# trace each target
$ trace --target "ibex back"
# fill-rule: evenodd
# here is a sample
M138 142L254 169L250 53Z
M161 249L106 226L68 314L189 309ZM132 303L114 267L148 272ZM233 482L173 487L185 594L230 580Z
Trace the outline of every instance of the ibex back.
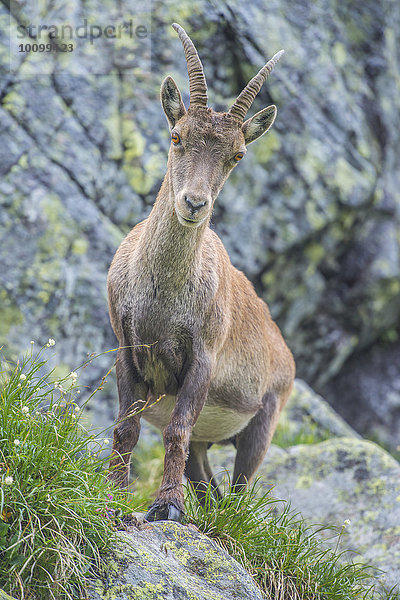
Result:
M202 66L194 45L181 26L174 24L183 46L188 67L191 106L186 110L175 82L168 76L161 86L161 102L171 130L171 145L166 176L149 217L134 227L120 246L113 260L108 277L109 306L111 321L120 346L116 363L120 410L115 428L110 477L124 487L128 482L130 455L138 440L141 416L162 430L165 448L164 476L157 497L146 516L148 520L170 519L180 520L184 510L182 484L184 474L194 485L201 500L208 481L219 495L207 458L207 448L211 443L231 441L237 448L233 484L240 490L251 479L269 447L281 410L290 394L294 377L294 362L277 326L272 320L267 305L257 296L251 283L232 265L221 241L209 227L214 202L230 172L246 153L246 146L271 128L276 115L276 106L269 106L244 122L244 118L254 99L282 52L274 56L247 85L228 112L220 114L207 106L207 88Z

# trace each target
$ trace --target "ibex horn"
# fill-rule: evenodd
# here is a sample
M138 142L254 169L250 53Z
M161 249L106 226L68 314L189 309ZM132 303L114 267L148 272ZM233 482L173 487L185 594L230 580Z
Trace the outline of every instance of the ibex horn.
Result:
M188 69L190 96L190 106L207 106L207 86L202 64L195 47L193 43L182 27L175 23L172 26L178 34L183 46Z
M237 117L242 121L243 121L255 98L259 92L263 84L280 58L284 54L284 50L281 50L273 56L265 65L249 82L237 98L233 105L229 110L229 113Z

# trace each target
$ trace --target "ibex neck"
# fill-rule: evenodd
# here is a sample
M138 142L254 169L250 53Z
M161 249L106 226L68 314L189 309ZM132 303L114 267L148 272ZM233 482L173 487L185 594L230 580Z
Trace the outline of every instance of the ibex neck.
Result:
M145 263L151 270L153 275L166 286L179 287L190 278L194 277L200 266L201 258L201 247L203 235L208 223L206 222L196 228L186 227L180 224L175 213L173 192L170 184L168 170L152 210L146 222L146 232L143 238L143 245L141 249Z

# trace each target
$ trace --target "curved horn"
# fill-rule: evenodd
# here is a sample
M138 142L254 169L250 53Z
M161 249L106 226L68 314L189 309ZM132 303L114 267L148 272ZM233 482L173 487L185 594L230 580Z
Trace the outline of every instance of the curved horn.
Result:
M172 26L178 34L183 46L188 70L190 94L190 106L207 106L207 86L202 64L195 47L193 43L182 27L175 23Z
M229 110L229 113L237 117L242 121L243 121L256 96L259 92L263 84L280 58L284 54L284 50L281 50L273 56L265 65L249 82L237 98L232 106Z

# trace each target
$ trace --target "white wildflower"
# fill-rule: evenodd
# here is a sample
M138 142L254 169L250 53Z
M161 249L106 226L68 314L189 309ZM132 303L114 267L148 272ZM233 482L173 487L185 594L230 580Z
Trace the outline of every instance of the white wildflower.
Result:
M21 373L20 378L20 380L24 381L25 379L26 381L26 375L23 373Z
M74 410L75 410L76 413L79 413L81 409L79 406L76 406Z
M24 414L28 414L29 412L29 407L25 406L23 406L22 409L22 413Z
M4 484L7 485L12 485L13 481L14 481L12 476L6 476L4 479Z
M76 380L78 378L78 374L76 372L72 371L71 372L69 375L69 376L71 379Z
M104 445L107 445L105 446L109 445L109 439L105 438L103 441Z
M343 524L344 529L345 528L348 527L351 523L352 522L348 519L346 519Z
M73 413L71 415L72 419L76 419L77 417L77 415Z
M14 445L17 446L21 445L20 444L20 440L16 439L14 441Z
M50 338L49 337L48 343L45 345L48 347L54 346L56 342L55 341L54 339Z
M31 346L32 345L35 343L32 339L30 342Z

